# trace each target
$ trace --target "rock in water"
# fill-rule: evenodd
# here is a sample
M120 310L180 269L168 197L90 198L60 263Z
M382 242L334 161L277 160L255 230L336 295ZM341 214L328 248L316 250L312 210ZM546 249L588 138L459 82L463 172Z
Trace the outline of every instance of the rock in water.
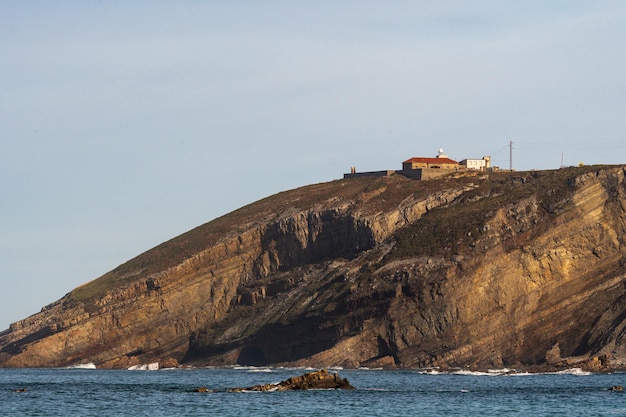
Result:
M355 389L346 378L339 377L338 373L329 373L327 369L324 369L308 373L301 376L293 377L275 384L266 384L243 388L235 388L228 391L232 392L253 391L284 391L297 390L320 389Z

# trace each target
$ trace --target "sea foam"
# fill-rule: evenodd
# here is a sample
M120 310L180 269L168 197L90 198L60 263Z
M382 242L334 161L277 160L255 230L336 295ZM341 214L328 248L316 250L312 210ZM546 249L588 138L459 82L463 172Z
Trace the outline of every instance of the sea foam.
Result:
M156 362L154 363L139 365L137 365L129 367L128 370L133 370L152 371L159 370L159 364L160 363Z
M94 363L90 362L91 363L78 364L72 365L67 367L67 369L96 369L96 365Z
M232 369L237 370L244 370L248 372L254 372L252 373L261 372L265 372L270 373L274 371L270 368L266 367L261 367L242 365L237 365L233 367L232 368Z
M592 372L585 371L580 368L569 368L571 369L562 370L564 371L555 372L555 374L565 374L583 376L592 375Z

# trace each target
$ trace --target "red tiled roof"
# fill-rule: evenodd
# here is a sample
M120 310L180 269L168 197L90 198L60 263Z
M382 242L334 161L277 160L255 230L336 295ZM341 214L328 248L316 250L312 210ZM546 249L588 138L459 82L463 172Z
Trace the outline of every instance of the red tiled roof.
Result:
M439 164L458 164L458 162L447 158L425 157L414 157L402 162L405 163L418 163Z

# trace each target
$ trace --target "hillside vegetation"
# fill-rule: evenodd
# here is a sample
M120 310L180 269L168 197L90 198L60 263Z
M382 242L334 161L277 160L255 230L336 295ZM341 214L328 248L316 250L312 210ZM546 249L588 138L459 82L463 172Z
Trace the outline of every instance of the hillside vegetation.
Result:
M145 252L100 277L77 288L33 316L16 323L0 335L0 366L61 366L83 362L116 368L151 362L226 365L237 363L259 365L420 367L429 366L570 366L575 362L599 370L626 364L623 338L625 323L626 208L624 166L587 166L551 171L475 173L461 173L426 181L411 180L402 176L352 178L307 186L273 195L209 222Z

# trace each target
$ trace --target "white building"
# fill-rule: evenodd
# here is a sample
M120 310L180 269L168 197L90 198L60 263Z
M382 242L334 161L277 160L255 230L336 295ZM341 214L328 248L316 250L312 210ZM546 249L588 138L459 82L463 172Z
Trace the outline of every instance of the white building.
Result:
M459 164L469 170L478 170L485 171L490 169L491 165L490 156L485 156L481 159L466 159L462 160Z

